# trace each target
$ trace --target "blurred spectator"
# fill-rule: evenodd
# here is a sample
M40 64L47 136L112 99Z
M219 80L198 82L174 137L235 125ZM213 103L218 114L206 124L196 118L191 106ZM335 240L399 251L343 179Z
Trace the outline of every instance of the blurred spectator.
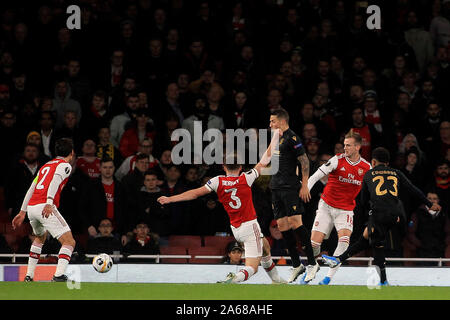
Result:
M149 168L149 158L147 154L141 153L136 156L135 165L134 169L128 173L123 177L121 181L124 189L126 206L128 210L132 214L137 212L138 203L137 202L138 191L142 188L144 180L144 174Z
M66 80L68 84L71 89L71 98L79 102L82 107L84 112L87 106L88 101L87 101L92 89L90 88L92 87L89 79L83 72L80 59L74 58L73 57L68 60L66 67Z
M163 195L159 186L158 185L158 178L155 172L150 170L144 174L144 182L137 196L138 202L138 210L135 216L135 221L145 222L145 224L151 228L153 232L157 233L161 238L162 243L167 243L170 232L170 216L167 210L157 202L158 198Z
M123 76L123 80L120 84L121 86L116 88L115 90L111 92L109 97L110 101L109 108L113 117L127 111L127 101L130 95L137 94L137 82L136 75L132 74L133 73L128 73Z
M49 111L42 111L40 117L39 123L42 142L44 154L49 157L52 158L54 151L55 141L55 135L54 126L55 122L54 120L53 113Z
M99 90L94 93L90 104L83 114L83 117L80 123L80 127L91 136L95 136L98 132L98 129L102 127L109 126L111 119L111 113L108 109L107 102L107 96L105 92Z
M435 191L439 197L441 205L448 207L449 203L450 195L450 162L445 159L440 159L437 163L435 169L428 185L428 188Z
M82 191L79 207L80 213L84 222L84 227L87 231L90 237L95 237L98 233L95 226L99 226L102 220L106 218L110 220L117 235L122 237L122 244L126 243L126 233L130 227L128 223L126 207L125 207L127 198L121 183L114 179L114 165L111 159L105 158L101 160L100 171L101 174L99 178L91 180Z
M368 161L370 161L371 157L371 150L377 147L378 143L378 134L374 126L371 124L366 123L364 116L363 110L357 106L352 113L352 125L351 129L356 132L360 134L362 139L362 143L360 151L362 157Z
M8 171L8 175L5 184L4 194L5 196L5 207L10 215L12 217L19 212L22 205L22 202L32 182L37 175L40 167L45 163L39 162L39 149L37 145L29 143L25 146L22 156L14 163L12 165Z
M111 254L122 251L122 247L120 241L114 237L113 233L112 233L114 229L113 224L111 220L107 218L101 220L98 226L99 233L95 237L88 240L87 249L87 253L94 254L98 254L102 253Z
M226 247L226 254L223 260L223 263L226 264L238 265L243 264L243 258L244 250L240 243L236 241L231 241Z
M127 244L123 249L123 253L127 255L156 255L160 253L159 246L159 237L156 233L151 232L147 224L143 223L138 223L133 231L134 232L134 236ZM148 263L151 262L155 262L156 259L133 259L127 258L126 262L144 262Z
M71 138L74 143L74 148L77 155L81 151L83 140L83 135L81 129L77 125L78 118L76 112L71 110L67 110L64 115L63 122L63 126L60 128L55 130L55 141L61 138Z
M143 154L148 157L148 168L151 169L158 165L158 160L152 156L153 150L153 143L152 139L148 138L144 138L139 144L137 152L133 155L128 156L122 163L116 172L115 177L121 181L127 174L135 169L136 161L138 155Z
M110 130L109 126L103 127L99 125L98 136L97 134L98 139L97 148L97 155L96 153L97 158L101 159L105 157L108 157L112 159L116 168L119 168L123 161L122 157L119 150L112 144Z
M444 257L445 245L446 232L449 228L450 221L447 215L446 208L439 212L432 211L424 206L422 206L412 214L409 224L407 237L405 238L404 245L405 248L404 253L404 257L412 257L433 258ZM427 192L427 199L433 203L440 203L440 198L435 192ZM420 265L437 265L437 262L421 262Z
M100 166L101 162L97 155L96 144L92 139L88 139L84 141L82 149L82 155L77 158L76 163L76 167L80 169L84 173L92 179L97 179L100 175Z
M67 81L61 80L56 82L54 94L53 104L53 108L52 110L56 111L56 128L62 128L64 124L64 118L67 111L73 111L76 115L76 125L78 125L82 116L82 110L79 102L71 98L71 89Z
M139 146L145 138L149 138L153 140L155 136L155 131L154 124L153 120L149 116L148 111L142 108L136 110L135 117L128 125L120 140L119 147L122 157L126 158L134 154L138 151Z
M195 121L200 121L202 128L202 133L209 129L213 128L215 129L224 130L225 126L222 118L214 115L210 114L206 98L202 96L198 96L194 101L194 112L191 116L186 118L182 123L182 127L188 130L192 137L194 137L194 125Z
M181 235L189 234L190 220L190 205L185 203L172 203L166 207L169 213L170 219L170 228L171 226L170 234ZM181 172L179 167L173 164L167 167L166 180L161 186L161 192L166 196L172 196L186 191L186 189L180 178L181 178Z
M22 141L24 141L23 137L24 133L19 130L16 125L16 116L14 112L10 111L6 111L1 114L0 123L0 150L8 150L8 152L4 153L2 157L0 157L0 162L1 168L7 168L11 163L15 155L20 152L20 150L23 145ZM3 170L1 170L0 175L0 185L4 184L4 179L6 172Z
M123 113L118 115L113 118L110 125L111 137L113 145L117 148L119 148L120 141L128 123L131 122L134 117L135 113L139 107L139 99L137 94L130 94L126 99L126 111Z
M420 155L419 150L415 146L411 146L405 154L406 162L405 167L401 169L402 171L414 185L423 190L425 186L424 187L425 179L425 173L421 167L419 163Z

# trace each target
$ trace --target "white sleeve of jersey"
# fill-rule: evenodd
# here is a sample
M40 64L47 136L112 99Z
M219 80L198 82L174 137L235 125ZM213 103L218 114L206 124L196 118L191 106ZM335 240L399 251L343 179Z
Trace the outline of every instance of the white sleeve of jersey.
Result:
M30 186L25 196L21 207L21 211L27 211L28 204L32 196L38 181L38 174Z
M324 164L320 167L317 170L308 180L308 188L310 191L317 181L326 176L333 171L337 169L338 164L338 160L336 156L333 156L328 162Z
M204 186L211 190L215 192L217 192L219 185L219 177L217 176L215 177L210 179Z
M254 182L259 176L259 175L256 169L253 168L249 171L244 173L248 186L251 187Z
M57 167L54 174L52 181L50 183L47 193L47 199L46 203L49 204L53 204L53 201L56 194L60 185L65 179L69 177L72 169L71 165L67 163L60 163Z

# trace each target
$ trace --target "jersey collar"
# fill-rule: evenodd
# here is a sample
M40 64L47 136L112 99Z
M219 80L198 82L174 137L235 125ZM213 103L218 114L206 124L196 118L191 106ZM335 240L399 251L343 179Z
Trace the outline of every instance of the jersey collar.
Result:
M346 156L344 156L346 160L350 165L354 166L360 163L361 161L361 155L358 160L359 161L353 162Z

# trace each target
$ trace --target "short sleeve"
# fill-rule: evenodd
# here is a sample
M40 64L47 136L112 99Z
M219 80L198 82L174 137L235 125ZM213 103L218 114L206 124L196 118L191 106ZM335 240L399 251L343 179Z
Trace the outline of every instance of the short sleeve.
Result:
M211 190L215 192L217 192L219 184L219 177L215 177L208 180L209 181L205 184L205 188L206 187Z
M296 155L296 157L300 156L306 153L305 148L299 136L297 135L293 135L289 140L289 142L294 151Z
M249 171L244 173L248 186L250 186L251 187L253 183L259 176L259 175L256 169L255 170L254 168Z
M55 171L55 175L57 175L61 176L62 180L63 180L69 177L72 169L71 165L68 163L60 163L57 167Z

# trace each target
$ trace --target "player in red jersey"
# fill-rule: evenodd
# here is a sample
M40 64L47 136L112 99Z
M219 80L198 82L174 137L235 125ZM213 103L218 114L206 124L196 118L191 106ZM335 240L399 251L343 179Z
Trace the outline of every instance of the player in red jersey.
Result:
M40 169L38 174L32 183L23 201L21 210L14 218L12 222L13 229L17 229L23 222L27 213L34 233L37 236L31 246L26 277L24 281L28 282L33 281L34 273L37 264L48 232L62 244L61 248L59 252L57 268L52 280L56 282L63 282L67 281L67 277L64 273L71 257L75 244L70 228L58 210L60 195L61 191L67 182L72 169L71 162L75 161L75 154L73 148L73 143L71 139L63 138L57 141L55 145L55 150L56 158L48 162Z
M361 157L359 153L362 141L361 137L358 133L351 131L345 136L344 145L344 154L338 154L333 157L325 164L320 167L308 180L308 187L310 191L316 182L328 174L328 181L321 196L311 234L311 242L315 257L320 254L321 243L330 236L333 225L336 229L338 234L338 244L333 255L338 256L347 250L349 242L353 229L353 210L356 204L355 199L360 192L364 175L371 167L370 163ZM330 268L327 275L319 284L328 284L336 272L338 268Z
M222 203L229 216L232 232L237 241L244 243L245 257L245 267L235 274L230 272L223 283L239 283L248 279L257 272L260 262L274 283L286 283L280 277L275 267L275 265L270 255L270 245L261 232L253 204L251 186L255 180L259 177L261 168L268 164L271 152L267 151L261 161L249 172L241 173L242 166L236 163L235 156L227 158L223 167L226 173L226 176L217 176L209 180L204 186L170 197L160 197L157 201L164 205L169 203L196 199L213 191L217 193L219 201ZM269 150L274 143L270 143ZM277 138L274 135L272 142Z

